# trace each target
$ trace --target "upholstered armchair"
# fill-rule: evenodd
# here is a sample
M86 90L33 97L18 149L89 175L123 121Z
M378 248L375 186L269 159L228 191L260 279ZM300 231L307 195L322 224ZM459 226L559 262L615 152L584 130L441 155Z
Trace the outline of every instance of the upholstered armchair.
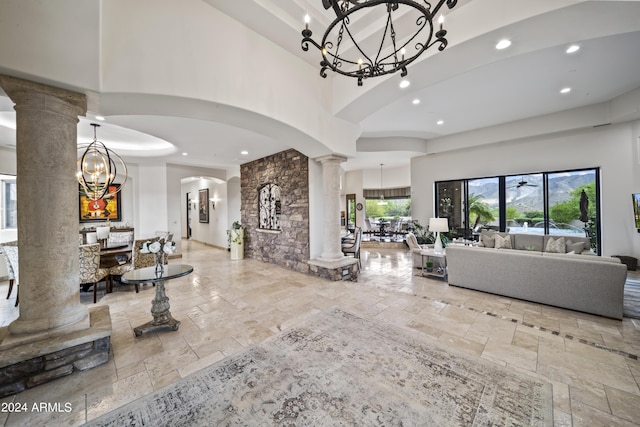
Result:
M407 233L405 240L408 246L412 253L412 258L413 266L417 268L422 268L422 257L420 254L421 249L428 249L434 245L419 245L416 236L411 232Z
M351 243L346 243L342 244L342 252L346 255L351 255L358 259L358 268L361 269L360 254L360 250L362 239L362 228L356 228L355 233L355 240Z
M100 268L100 243L91 243L93 244L79 245L80 271L80 284L85 286L82 289L87 290L89 285L93 285L93 302L96 303L97 299L97 283L104 280L106 289L109 289L109 270L107 269Z
M7 296L7 299L9 299L13 289L14 283L16 287L16 299L15 306L19 305L19 292L18 287L19 283L18 270L18 252L17 241L13 241L2 244L2 250L6 263L7 273L9 281L9 288Z

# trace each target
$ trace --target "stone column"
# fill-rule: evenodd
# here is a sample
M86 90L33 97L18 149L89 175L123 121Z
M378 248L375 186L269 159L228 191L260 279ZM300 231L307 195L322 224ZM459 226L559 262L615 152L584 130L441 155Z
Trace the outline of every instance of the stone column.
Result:
M9 327L9 332L20 340L19 335L40 336L53 336L59 332L89 327L88 309L80 303L79 290L78 221L78 184L75 177L77 154L77 130L78 116L86 114L86 95L4 75L0 75L0 86L16 105L17 200L18 226L20 315Z
M341 250L340 229L340 164L348 159L338 155L328 155L315 159L322 163L323 181L323 248L320 259L326 261L333 261L341 259L344 256Z

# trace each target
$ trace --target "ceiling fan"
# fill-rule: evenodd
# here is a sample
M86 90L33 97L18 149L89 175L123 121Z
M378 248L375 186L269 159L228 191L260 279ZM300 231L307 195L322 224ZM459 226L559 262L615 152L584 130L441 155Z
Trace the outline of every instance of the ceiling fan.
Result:
M537 185L535 184L531 184L524 180L524 177L521 177L521 180L517 183L516 188L519 188L524 186L537 187Z

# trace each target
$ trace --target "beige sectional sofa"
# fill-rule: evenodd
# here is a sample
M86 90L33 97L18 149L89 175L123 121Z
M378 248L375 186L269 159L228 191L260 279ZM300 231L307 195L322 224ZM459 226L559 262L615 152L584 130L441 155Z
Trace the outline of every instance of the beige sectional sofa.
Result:
M472 247L451 245L446 248L449 284L462 287L554 306L620 319L623 314L623 294L627 271L626 266L617 258L596 256L589 249L577 243L581 241L587 243L588 239L577 237L570 237L561 242L554 236L496 233L500 235L499 242L503 245L505 237L511 240L512 249L490 247L490 238L481 238L485 247ZM557 252L549 252L544 249L551 249Z

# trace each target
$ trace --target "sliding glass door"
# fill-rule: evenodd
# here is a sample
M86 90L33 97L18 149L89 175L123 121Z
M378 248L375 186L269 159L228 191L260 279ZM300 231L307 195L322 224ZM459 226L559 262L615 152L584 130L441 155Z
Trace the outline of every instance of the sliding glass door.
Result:
M449 218L450 237L463 237L470 238L487 229L517 233L525 233L584 236L590 237L593 251L600 254L599 199L599 168L578 170L546 172L436 182L435 187L437 217Z

